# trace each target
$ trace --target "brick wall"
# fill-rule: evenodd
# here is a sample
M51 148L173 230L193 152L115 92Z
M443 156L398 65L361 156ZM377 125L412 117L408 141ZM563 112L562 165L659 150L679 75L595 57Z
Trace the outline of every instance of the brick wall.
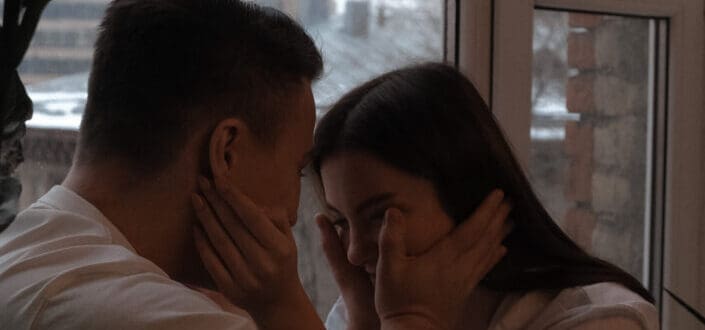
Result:
M642 273L644 234L645 198L648 79L648 37L648 21L615 19L608 16L572 13L569 18L571 31L568 37L567 59L572 75L566 84L566 105L569 112L580 114L580 121L566 123L566 136L564 142L564 153L570 159L564 194L571 205L563 218L564 229L586 250L617 264L639 277Z

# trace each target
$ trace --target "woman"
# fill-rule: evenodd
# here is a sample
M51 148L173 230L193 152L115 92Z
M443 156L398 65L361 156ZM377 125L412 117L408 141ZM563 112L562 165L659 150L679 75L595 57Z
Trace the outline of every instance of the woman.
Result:
M315 133L312 165L321 183L329 212L317 218L326 252L342 294L325 322L328 329L366 329L378 325L380 293L375 291L380 253L385 253L378 240L381 224L388 221L392 213L405 219L404 240L410 254L423 253L465 220L495 188L501 189L513 206L508 218L514 228L503 242L507 249L506 255L467 296L457 301L455 306L462 306L454 324L459 329L658 329L658 322L652 296L636 279L613 265L588 255L566 236L554 222L538 200L495 120L472 84L453 68L440 64L426 64L386 73L346 94L320 121Z

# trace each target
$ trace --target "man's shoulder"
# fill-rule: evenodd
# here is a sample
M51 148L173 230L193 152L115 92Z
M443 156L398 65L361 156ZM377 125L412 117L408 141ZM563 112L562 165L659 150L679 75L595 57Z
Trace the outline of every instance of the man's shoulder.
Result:
M225 312L208 298L158 273L129 264L119 262L107 267L99 263L86 264L80 267L60 272L55 276L35 282L27 282L25 286L11 287L3 283L2 293L4 309L0 313L0 324L10 325L14 329L81 329L85 328L120 329L136 328L145 329L187 329L192 328L231 329L254 329L252 322L246 314L238 315Z
M115 243L109 229L98 220L70 210L56 208L44 203L40 200L19 214L10 226L0 233L0 278L12 269L17 270L17 266L22 264L21 271L28 272L39 270L31 265L39 265L38 260L43 260L42 267L50 266L62 268L60 266L72 267L72 263L76 261L90 262L102 252L104 257L123 258L131 256L129 248ZM121 250L128 250L121 253L115 253ZM81 255L87 252L93 252L88 255ZM54 268L54 272L62 270Z
M97 283L102 279L124 274L153 271L147 262L122 245L114 244L108 230L102 226L100 222L79 213L57 208L40 200L18 215L14 222L0 235L0 305L5 306L0 313L0 323L17 325L17 328L23 328L22 324L34 319L50 299L69 289L80 290L83 281L88 278ZM109 285L109 281L102 284Z
M156 265L136 253L119 232L98 211L63 189L55 189L19 215L0 236L0 307L0 329L81 329L85 328L118 329L138 328L143 329L189 329L198 328L221 329L255 329L248 316L227 313L206 297L172 280Z
M0 306L0 323L13 329L46 328L58 329L83 328L140 328L144 329L157 328L183 329L204 326L215 329L250 329L255 327L246 316L226 313L206 297L172 280L158 267L148 260L138 255L129 247L114 241L109 228L105 228L100 222L85 216L39 203L20 214L14 223L0 235Z

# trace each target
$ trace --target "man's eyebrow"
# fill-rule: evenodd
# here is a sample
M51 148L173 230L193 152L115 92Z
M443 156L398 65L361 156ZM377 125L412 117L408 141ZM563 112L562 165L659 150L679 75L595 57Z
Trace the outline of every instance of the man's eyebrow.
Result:
M374 207L386 202L394 197L394 193L385 192L387 193L381 193L371 197L362 202L356 207L355 211L357 215L362 214L366 210L370 208Z

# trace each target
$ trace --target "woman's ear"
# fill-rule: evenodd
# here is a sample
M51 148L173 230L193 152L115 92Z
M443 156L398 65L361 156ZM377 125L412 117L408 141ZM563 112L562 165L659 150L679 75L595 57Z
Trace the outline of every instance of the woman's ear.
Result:
M211 134L208 153L210 168L214 177L225 177L229 176L234 167L238 157L238 152L240 152L243 133L247 133L247 127L241 120L233 118L228 118L219 122Z

